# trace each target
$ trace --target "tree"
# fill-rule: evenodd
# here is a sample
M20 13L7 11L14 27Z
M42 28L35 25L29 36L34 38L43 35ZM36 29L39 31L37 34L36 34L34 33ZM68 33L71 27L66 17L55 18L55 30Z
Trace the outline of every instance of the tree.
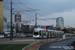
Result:
M59 26L57 30L60 30L60 28Z
M30 33L33 33L34 28L33 27L30 31Z
M16 27L16 33L20 32L19 31L19 27L17 22Z
M27 34L27 30L28 29L24 28L23 27L22 32Z
M64 29L61 30L65 32L63 33L68 33L68 31L65 27Z

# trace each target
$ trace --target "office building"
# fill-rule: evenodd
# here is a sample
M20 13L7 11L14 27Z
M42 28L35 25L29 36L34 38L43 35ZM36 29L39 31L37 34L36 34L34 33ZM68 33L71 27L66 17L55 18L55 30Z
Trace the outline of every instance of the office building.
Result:
M56 27L59 27L63 29L64 27L64 21L63 17L58 17L56 20Z

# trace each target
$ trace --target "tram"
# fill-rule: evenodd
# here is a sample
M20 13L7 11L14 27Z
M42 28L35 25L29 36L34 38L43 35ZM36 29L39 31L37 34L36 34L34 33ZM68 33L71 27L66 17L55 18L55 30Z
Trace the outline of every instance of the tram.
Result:
M33 38L51 38L58 37L62 37L64 33L63 31L53 30L46 29L40 28L35 28L33 31Z

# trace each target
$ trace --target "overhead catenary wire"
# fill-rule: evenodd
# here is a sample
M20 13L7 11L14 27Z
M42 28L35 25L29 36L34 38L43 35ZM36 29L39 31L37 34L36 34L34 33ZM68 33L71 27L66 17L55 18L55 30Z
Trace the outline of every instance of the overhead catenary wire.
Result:
M20 9L21 10L17 5L13 5L16 6L14 8L15 10L13 12L16 10L17 13Z
M24 9L21 7L19 7L22 8L22 10L20 10L18 12L26 12L24 11L29 12L40 10L41 9L37 9L35 10L27 6L19 0L17 0L21 3L12 3L16 5L17 4L21 4L25 6L23 7L26 7L31 10L23 10ZM39 13L37 14L40 14L41 16L45 16ZM16 12L18 11L14 11L15 12ZM6 2L5 1L5 3L6 3ZM8 2L7 1L7 3L8 3ZM18 8L18 9L19 9L19 8Z
M35 10L27 6L19 0L18 0L20 3L13 3L13 7L14 9L13 12L21 12L23 15L24 13L26 11L26 12L36 11L40 9ZM37 19L37 20L53 20L53 18L52 19L51 18L48 18L48 19ZM42 14L41 13L38 13L38 15L45 16ZM31 10L26 10L24 9L25 7ZM21 6L17 6L19 4L23 5L24 7ZM17 5L16 4L17 4ZM23 13L22 12L23 12Z
M19 0L18 0L21 4L25 6L29 9L33 10L33 9L29 7L24 4Z

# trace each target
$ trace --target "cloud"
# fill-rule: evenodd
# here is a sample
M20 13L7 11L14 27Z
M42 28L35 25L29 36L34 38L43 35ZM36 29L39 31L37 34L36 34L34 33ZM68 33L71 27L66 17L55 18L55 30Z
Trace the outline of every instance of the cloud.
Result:
M75 0L20 0L23 4L13 4L13 8L14 8L14 10L27 10L28 9L29 10L29 8L26 7L29 7L33 9L40 9L40 11L37 11L45 15L44 16L41 16L38 14L38 16L36 17L44 19L44 18L57 18L57 17L63 17L64 18L64 24L65 26L74 26L75 24L74 24L74 21L75 21L74 16L75 16ZM30 13L26 13L24 12L25 14L24 14L20 12L21 15L22 15L22 20L32 20L35 19L35 13L30 12ZM8 21L10 21L10 10L9 11L8 10L6 10L6 7L7 9L11 9L7 7L10 7L10 4L7 4L6 2L9 2L10 3L10 0L7 1L5 1L5 3L4 3L4 16L8 18ZM41 20L38 20L38 23L39 25L54 25L55 26L56 25L56 21L55 20L41 21ZM13 3L21 3L18 0L13 0ZM33 24L35 24L35 22L32 22ZM26 5L26 6L23 6ZM23 4L25 4L23 5ZM14 17L13 18L14 19Z
M24 1L22 0L21 2L33 9L42 9L38 12L44 13L42 14L48 15L54 13L60 12L69 11L75 8L75 1L73 0L28 0Z
M29 8L31 8L31 9L40 9L40 11L39 12L43 13L43 14L48 15L53 13L57 13L57 12L64 12L64 11L69 11L75 8L75 1L74 0L20 0L23 4L13 4L13 8L14 8L14 10L27 10L28 9L29 10ZM21 3L18 0L15 1L15 0L13 0L13 3ZM10 4L9 5L7 5L7 3L6 2L4 3L4 7L8 6L9 8ZM10 3L10 0L8 0L9 2ZM28 8L28 7L30 7ZM4 0L5 1L5 0ZM24 4L24 5L23 5Z
M64 19L64 25L66 26L75 27L74 24L75 26L75 21L74 23L75 19L75 9L74 9L70 11L67 11L59 13L53 13L53 14L41 17L39 18L43 19L52 18L63 17ZM42 21L37 22L40 24L44 23L42 24L47 25L45 24L49 25L50 25L50 24L55 26L56 24L56 19L55 21L51 20L53 21L49 20L48 21L50 22Z

